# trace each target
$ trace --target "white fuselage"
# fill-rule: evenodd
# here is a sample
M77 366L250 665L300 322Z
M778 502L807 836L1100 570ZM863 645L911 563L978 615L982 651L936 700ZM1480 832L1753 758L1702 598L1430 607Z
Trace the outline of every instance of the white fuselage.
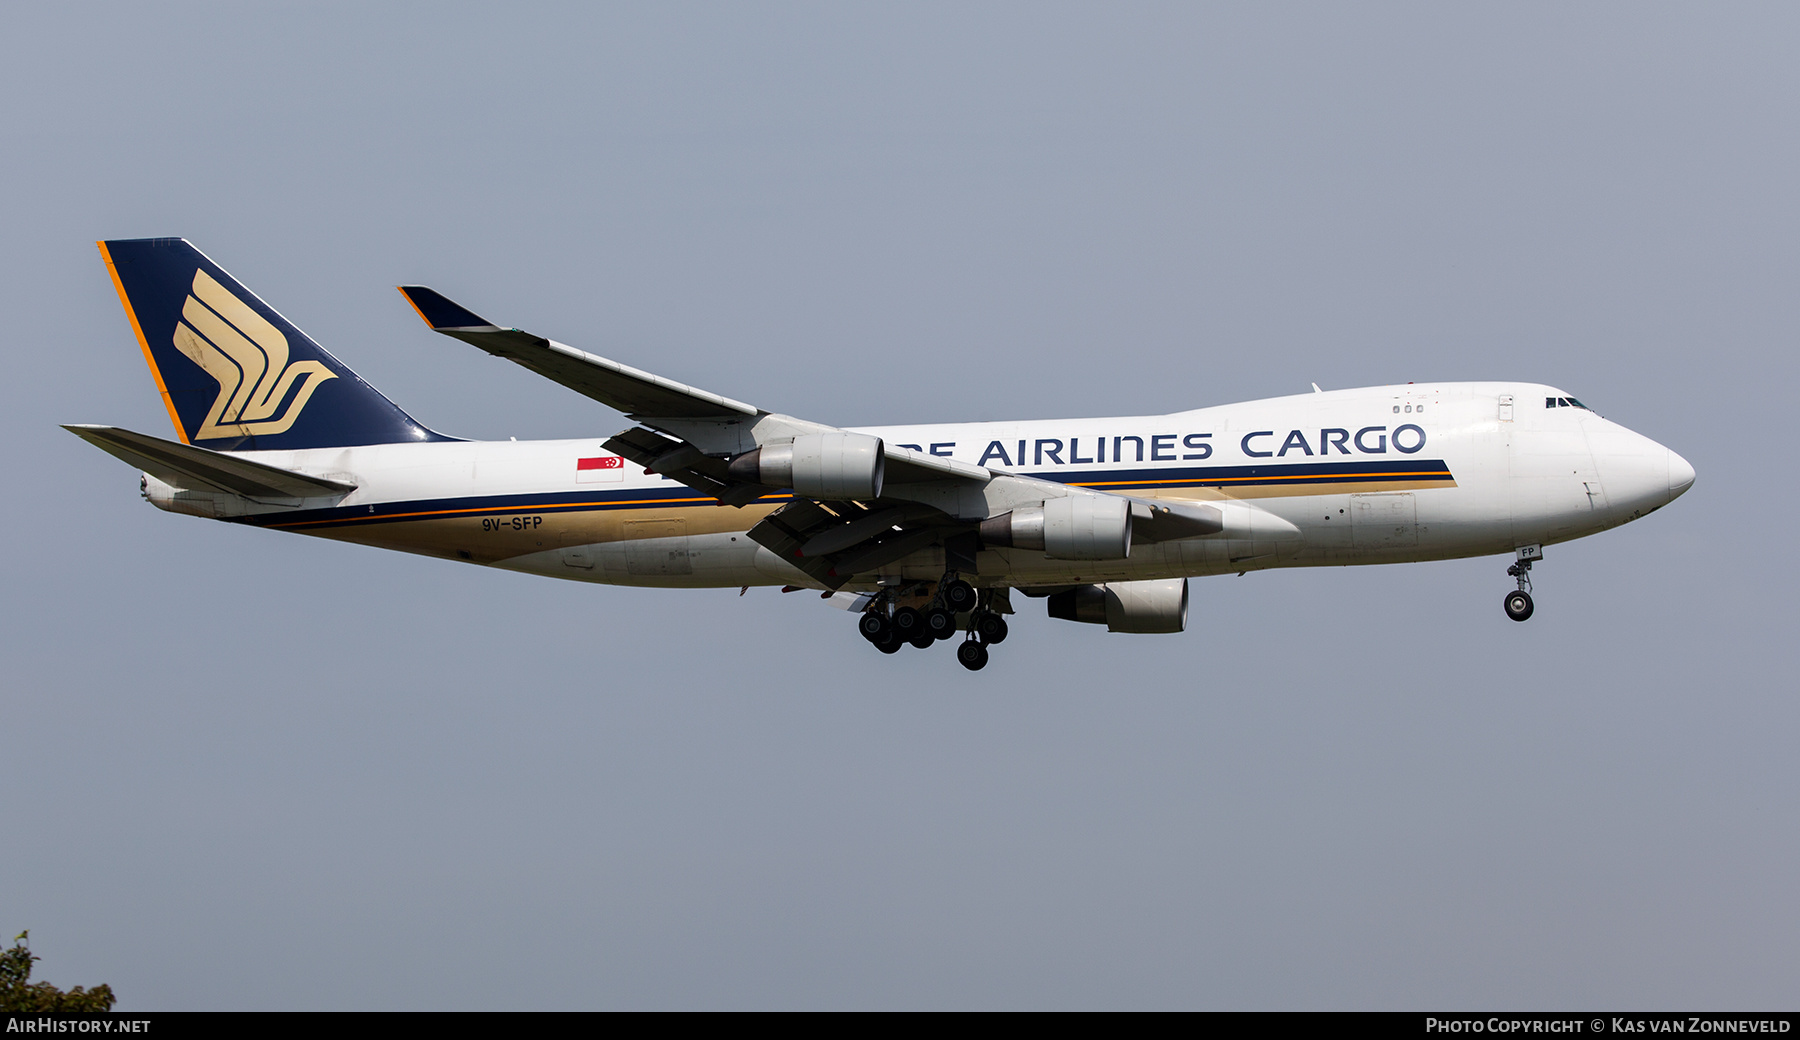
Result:
M1643 516L1684 492L1693 479L1693 469L1668 448L1567 401L1567 393L1536 384L1442 382L1315 393L1153 416L866 428L885 442L993 469L1146 498L1212 502L1236 519L1221 534L1134 545L1128 558L1114 561L1061 561L1024 549L983 549L972 581L989 586L1038 586L1190 576L1272 567L1383 563L1486 555L1586 536ZM399 444L243 454L260 462L357 486L343 500L278 506L225 496L176 491L147 476L146 495L164 508L571 579L645 586L817 585L744 534L789 496L772 496L735 509L607 454L596 439ZM853 589L892 577L934 580L945 570L943 549L930 547L855 579Z

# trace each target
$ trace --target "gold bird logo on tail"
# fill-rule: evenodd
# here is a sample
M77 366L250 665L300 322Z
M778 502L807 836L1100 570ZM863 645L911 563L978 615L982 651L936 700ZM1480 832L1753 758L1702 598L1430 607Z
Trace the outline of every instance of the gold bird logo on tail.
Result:
M318 361L288 362L289 343L282 333L203 271L198 269L173 336L174 345L220 384L219 393L194 440L279 434L291 428L318 385L337 376ZM297 382L299 387L281 416L274 416Z

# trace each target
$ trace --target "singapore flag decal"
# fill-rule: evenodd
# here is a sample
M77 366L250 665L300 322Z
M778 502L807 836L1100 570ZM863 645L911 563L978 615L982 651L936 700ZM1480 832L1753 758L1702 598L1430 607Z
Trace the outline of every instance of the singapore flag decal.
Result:
M624 460L618 456L602 456L600 457L578 458L576 464L576 483L621 482L624 476Z

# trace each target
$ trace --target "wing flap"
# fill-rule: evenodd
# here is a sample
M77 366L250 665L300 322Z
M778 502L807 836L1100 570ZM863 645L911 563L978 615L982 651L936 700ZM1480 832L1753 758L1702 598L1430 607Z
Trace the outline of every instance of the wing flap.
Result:
M728 505L741 506L773 492L771 488L737 481L728 476L728 461L706 456L688 443L639 427L622 432L602 444L604 449L644 467L646 471L664 475Z
M810 537L810 532L826 529L837 521L835 515L811 500L800 499L788 503L751 527L747 534L750 539L816 580L834 589L844 583L834 580L830 561L824 557L806 557L799 552Z
M763 519L747 533L752 540L829 588L838 588L860 573L865 573L933 544L955 538L967 526L932 507L918 503L873 505L857 502L820 502L798 498Z
M357 486L311 476L190 445L182 444L118 428L94 425L64 425L67 430L104 451L174 487L192 491L222 492L253 498L301 499L345 496Z

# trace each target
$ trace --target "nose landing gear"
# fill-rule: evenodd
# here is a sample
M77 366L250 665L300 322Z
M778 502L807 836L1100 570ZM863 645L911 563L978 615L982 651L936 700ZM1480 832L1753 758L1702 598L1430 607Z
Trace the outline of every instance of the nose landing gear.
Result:
M1516 562L1509 566L1507 573L1517 580L1517 590L1504 596L1503 607L1508 617L1517 622L1523 622L1530 618L1535 610L1531 592L1532 585L1530 575L1532 563L1543 558L1541 546L1532 545L1518 548Z

